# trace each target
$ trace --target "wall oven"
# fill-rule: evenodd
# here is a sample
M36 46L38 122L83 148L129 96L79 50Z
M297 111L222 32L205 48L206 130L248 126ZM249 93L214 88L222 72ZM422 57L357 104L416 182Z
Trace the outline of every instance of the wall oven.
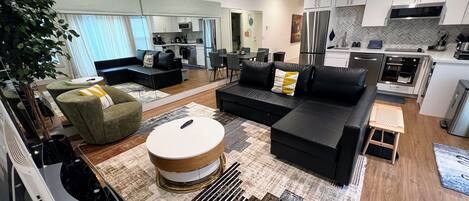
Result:
M398 55L390 55L386 54L384 58L383 66L380 73L378 81L380 83L400 85L407 86L415 86L424 58L422 56Z

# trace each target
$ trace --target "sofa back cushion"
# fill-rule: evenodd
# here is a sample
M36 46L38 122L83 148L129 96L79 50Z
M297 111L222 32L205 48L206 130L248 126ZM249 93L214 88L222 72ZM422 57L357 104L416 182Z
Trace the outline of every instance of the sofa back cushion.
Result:
M272 75L273 63L260 62L254 61L243 61L242 66L241 74L240 75L239 84L246 86L250 86L260 88L267 89L271 90L270 89L272 86L273 81L272 79Z
M137 65L138 63L138 59L137 61L136 57L130 57L126 58L122 58L109 60L95 61L94 64L96 69L98 70L102 70L107 69L120 67L132 65Z
M158 65L157 63L156 68L165 70L169 70L173 68L173 64L175 55L172 53L170 53L160 52L158 56Z
M346 101L347 102L355 103L360 98L363 91L365 87L365 83L367 71L366 69L343 68L335 67L316 67L313 74L311 84L310 95L315 97Z
M313 70L313 66L309 65L302 65L291 63L278 62L274 62L274 67L273 71L275 72L276 68L277 69L284 71L293 72L299 72L299 78L298 76L295 92L295 96L301 95L305 95L307 93L308 89L308 84L311 78L311 75Z
M142 65L143 65L143 62L146 50L142 50L138 49L136 52L136 57L139 63L137 64Z

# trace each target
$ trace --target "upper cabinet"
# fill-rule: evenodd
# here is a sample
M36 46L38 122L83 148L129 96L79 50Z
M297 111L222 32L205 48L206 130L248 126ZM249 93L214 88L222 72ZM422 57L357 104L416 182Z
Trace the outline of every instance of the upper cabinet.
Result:
M336 7L355 6L360 5L365 5L367 0L337 0L335 1L336 3Z
M363 18L362 22L362 26L365 27L369 27L386 26L388 14L393 2L393 0L367 0Z
M304 0L304 8L307 9L322 8L326 8L331 6L332 0Z
M446 0L446 5L441 18L440 20L440 24L443 25L452 25L465 24L469 24L469 13L469 0Z
M178 26L178 17L158 16L154 16L152 17L151 18L151 29L153 33L165 33L176 32L180 32L180 30Z
M393 0L393 5L404 5L417 4L434 3L443 3L446 1L444 0Z

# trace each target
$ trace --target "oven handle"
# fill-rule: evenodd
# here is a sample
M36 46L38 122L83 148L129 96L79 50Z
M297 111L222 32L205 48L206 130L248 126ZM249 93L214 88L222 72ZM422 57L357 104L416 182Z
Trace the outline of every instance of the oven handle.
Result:
M398 66L402 66L404 64L398 63L386 63L386 65Z
M358 57L354 57L354 60L359 60L372 61L376 61L379 59L375 58L366 58Z

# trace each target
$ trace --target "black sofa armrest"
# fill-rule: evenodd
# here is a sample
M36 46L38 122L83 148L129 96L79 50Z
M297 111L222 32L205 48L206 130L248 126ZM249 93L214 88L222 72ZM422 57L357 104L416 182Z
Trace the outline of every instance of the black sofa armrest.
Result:
M342 137L339 142L339 150L337 165L337 169L335 179L338 183L342 185L346 185L350 182L355 166L356 160L363 144L363 141L367 131L369 118L371 113L372 107L376 96L377 90L376 86L369 86L365 88L365 89L345 124Z
M95 66L96 69L99 70L111 68L115 67L119 67L131 65L137 65L139 62L137 58L135 57L129 57L125 58L122 58L109 60L97 61L94 62Z

